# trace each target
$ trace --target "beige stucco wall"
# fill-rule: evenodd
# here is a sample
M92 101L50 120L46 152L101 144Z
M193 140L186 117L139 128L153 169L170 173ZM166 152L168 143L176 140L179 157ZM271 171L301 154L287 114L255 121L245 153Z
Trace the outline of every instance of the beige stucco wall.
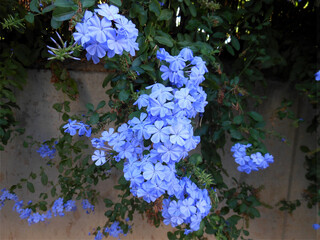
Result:
M303 144L315 147L315 136L305 135L304 130L308 123L303 123L301 128L296 129L292 127L290 121L270 120L273 111L280 103L283 97L297 99L293 94L289 86L284 86L278 83L272 83L272 87L267 90L268 100L257 110L264 115L267 122L268 129L277 131L286 136L289 144L281 143L272 136L266 141L266 145L275 158L275 162L268 169L250 174L239 173L229 151L229 143L224 160L224 165L231 175L241 181L246 181L256 186L264 185L265 189L261 193L261 200L272 206L281 199L288 198L292 200L301 199L301 194L307 183L304 177L305 171L303 164L304 158L298 147ZM6 148L4 152L0 152L0 188L8 187L18 182L19 178L26 178L31 171L39 173L39 166L46 167L49 179L54 180L57 175L57 171L46 166L44 161L38 154L35 147L27 149L22 146L23 141L25 136L32 135L34 139L41 142L59 135L58 128L62 122L61 115L52 108L53 103L69 100L64 94L56 91L50 80L50 72L42 70L30 70L28 82L23 92L17 92L18 104L21 108L17 113L16 117L26 129L24 136L13 138ZM102 199L97 206L94 214L87 215L78 203L78 211L71 213L67 213L65 217L58 217L51 219L49 223L42 223L29 226L27 222L19 218L18 214L12 211L13 203L7 202L6 206L0 211L0 240L14 239L94 239L87 233L97 226L105 223L104 206ZM303 205L291 215L280 211L276 207L272 209L260 208L261 218L250 222L250 238L255 239L318 239L320 235L312 228L312 224L317 222L316 208L308 209ZM86 112L85 105L88 101L95 105L103 99L107 101L105 90L100 87L107 73L101 72L71 72L71 76L76 79L79 85L80 95L78 101L70 103L72 112L82 114ZM172 229L168 226L162 226L158 229L149 224L146 220L137 214L132 227L133 233L122 239L166 239L167 231ZM99 184L98 188L101 192L101 196L117 200L117 194L112 188L120 173L113 173L112 177L106 182ZM51 189L45 189L37 179L36 194L32 194L26 190L16 191L19 198L27 201L36 199L39 193ZM300 115L306 122L310 121L311 110L303 100L297 100L294 107ZM207 239L214 239L212 236Z

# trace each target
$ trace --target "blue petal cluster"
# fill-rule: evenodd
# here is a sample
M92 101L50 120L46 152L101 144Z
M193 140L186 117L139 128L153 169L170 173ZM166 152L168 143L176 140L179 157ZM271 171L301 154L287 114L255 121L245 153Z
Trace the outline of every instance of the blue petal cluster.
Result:
M82 122L77 122L77 120L73 120L69 119L67 125L66 123L63 127L65 133L69 133L72 137L73 136L78 133L76 132L78 131L79 136L83 136L84 135L88 137L92 136L91 135L91 132L92 130L90 126Z
M53 159L55 157L56 149L53 147L52 146L51 150L47 144L43 144L37 151L40 155L42 158L49 157L51 159Z
M111 236L115 238L119 238L120 233L121 234L123 234L125 235L124 236L128 235L123 233L123 232L122 228L120 226L118 221L115 221L109 228L107 227L104 232L109 234L109 236Z
M318 224L313 224L313 228L316 230L318 230L320 227L320 225Z
M183 223L189 224L189 228L185 230L185 234L195 231L200 230L200 224L202 219L209 214L211 207L211 203L210 198L206 189L199 189L190 179L185 177L176 183L172 190L175 197L175 199L163 199L163 207L162 214L164 218L164 222L166 225L170 224L175 227Z
M16 194L11 193L5 189L0 190L2 193L0 197L0 211L4 205L6 200L13 200L15 203L13 209L15 211L19 214L21 219L27 219L29 225L45 221L47 219L51 219L53 215L54 217L59 216L61 217L65 215L65 212L75 211L77 208L74 200L68 200L65 204L63 198L60 198L55 201L52 206L51 209L46 212L41 214L37 212L34 213L31 208L24 205L22 199L20 202ZM82 200L86 203L82 205L84 209L90 209L93 211L94 207L86 200ZM30 200L27 205L32 202Z
M138 31L133 23L123 16L119 14L119 8L105 3L98 5L98 9L93 12L87 10L84 15L82 22L77 24L75 27L76 31L73 35L75 41L83 46L87 51L86 55L88 62L91 58L96 65L106 54L111 59L115 54L122 55L124 50L128 52L133 56L135 55L135 51L139 50L137 41Z
M94 205L92 205L87 199L83 199L85 200L82 200L82 206L85 211L86 209L86 213L89 214L90 212L94 212Z
M204 80L204 74L208 71L203 60L199 57L194 57L190 49L186 48L181 50L179 56L172 56L162 48L156 55L162 64L160 68L163 80L169 80L170 86L157 83L147 87L148 94L142 94L135 103L141 111L140 117L136 117L121 125L116 132L112 128L102 133L102 137L95 140L93 146L101 148L107 143L116 153L114 157L116 161L125 160L124 167L124 178L130 182L130 189L133 196L141 197L149 203L154 201L165 193L174 198L173 202L183 204L174 212L163 211L164 217L168 219L165 223L175 226L185 223L190 225L189 231L197 230L202 219L210 212L211 204L207 190L201 190L188 179L178 179L176 175L175 164L188 156L188 152L195 149L200 140L200 136L194 136L191 121L198 113L203 113L207 103L206 94L199 84ZM99 161L99 165L104 163L105 152L96 150L92 157L93 161ZM166 203L172 203L168 199Z
M253 145L249 144L245 145L244 144L236 143L235 145L231 147L231 152L234 152L233 157L235 158L235 162L240 165L237 169L241 172L245 172L248 174L252 171L257 171L260 169L264 169L268 167L269 163L273 163L275 161L274 160L273 156L268 153L267 153L263 156L260 152L254 153L249 156L247 155L246 150L246 149L251 147Z
M320 70L316 73L315 74L315 79L316 81L320 81Z

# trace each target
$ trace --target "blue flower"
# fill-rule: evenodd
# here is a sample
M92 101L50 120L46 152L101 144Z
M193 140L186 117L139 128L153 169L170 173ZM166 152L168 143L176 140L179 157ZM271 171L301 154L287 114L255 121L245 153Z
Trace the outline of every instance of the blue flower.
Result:
M190 216L196 212L196 207L194 205L194 199L190 197L182 201L182 203L180 207L180 211L184 216L186 218L190 217Z
M239 143L236 143L235 145L231 147L231 151L234 152L233 157L235 158L235 162L241 165L237 167L238 171L242 172L246 172L248 174L252 172L250 171L257 171L260 169L264 169L268 167L270 163L274 162L273 156L268 153L267 152L264 156L259 152L254 153L249 156L247 156L246 149L252 146L251 144L244 145Z
M178 103L179 107L183 109L185 108L189 110L192 108L192 102L196 101L195 100L192 96L189 95L189 89L185 88L181 88L180 90L175 92L175 97L178 101Z
M316 81L320 81L320 70L316 73L315 74L315 79Z
M138 108L141 109L143 107L148 107L149 105L149 95L145 94L141 94L143 95L140 95L138 99L133 105L137 105L138 103Z
M183 124L179 123L175 124L177 125L171 126L170 131L171 135L170 136L170 142L173 144L177 144L181 146L182 146L185 144L185 140L189 138L190 137L189 132L184 126Z
M75 211L76 209L75 201L71 200L68 200L64 205L65 210L66 212Z
M107 4L100 4L97 6L101 9L96 9L95 11L100 15L106 17L109 21L114 20L120 18L120 15L118 14L119 10L118 8L112 5L110 6Z
M73 120L69 119L67 124L62 127L66 130L64 130L65 133L69 133L71 136L75 136L73 135L77 134L77 130L81 127L77 124L77 120Z
M109 227L111 228L106 227L108 228L105 228L105 232L108 233L109 233L109 235L115 238L119 238L119 235L124 233L123 232L123 231L119 225L119 223L120 222L116 221L114 222L113 222L111 226Z
M88 210L85 212L88 214L91 212L89 211L90 209L93 213L94 209L94 206L91 204L90 203L87 199L83 199L85 200L82 200L82 206L84 210Z
M320 227L320 225L318 224L313 224L313 228L316 230L318 230Z
M161 61L166 60L167 57L171 55L166 51L165 50L164 48L160 48L157 52L156 57Z
M154 143L159 143L160 141L164 143L165 142L169 140L170 128L171 127L165 127L163 121L155 121L154 125L148 125L146 132L152 135L151 140Z
M96 41L100 43L104 43L107 41L107 37L106 36L108 31L113 29L112 28L111 25L112 25L111 21L110 21L105 18L100 19L95 13L94 16L90 18L89 23L88 29L87 31Z
M109 50L108 46L106 42L104 43L100 43L97 41L90 41L86 47L86 49L87 53L91 55L91 56L95 56L99 58L101 58L105 56L107 51Z
M192 61L193 57L193 53L191 49L187 48L184 48L180 51L179 56L181 57L185 60L188 61Z
M75 27L75 30L76 28L77 32L73 33L73 36L76 42L82 44L80 45L85 45L86 43L90 41L90 37L88 33L88 27L86 23L77 23Z
M95 161L95 165L99 166L104 164L105 162L106 164L106 158L105 151L101 150L95 150L94 153L94 155L92 155L92 161Z
M96 235L94 239L95 240L101 240L103 238L103 234L99 231L101 230L99 230Z
M183 69L186 65L185 60L181 57L179 55L177 56L167 56L165 60L169 63L170 63L169 68L173 71L178 71Z
M81 122L77 124L79 125L79 130L78 132L79 136L87 135L86 136L86 137L90 137L91 135L91 131L92 131L90 126Z
M63 202L63 198L58 198L60 199L57 199L54 203L52 207L52 211L54 215L55 216L59 215L60 216L64 216L65 214L63 213L64 207Z
M161 160L166 163L172 162L176 162L180 160L183 149L183 148L176 144L172 144L169 142L165 142L157 148L158 153L162 154L161 155Z
M51 150L47 144L43 144L37 151L40 155L42 158L49 157L51 159L53 159L55 156L56 149L53 147L52 146Z

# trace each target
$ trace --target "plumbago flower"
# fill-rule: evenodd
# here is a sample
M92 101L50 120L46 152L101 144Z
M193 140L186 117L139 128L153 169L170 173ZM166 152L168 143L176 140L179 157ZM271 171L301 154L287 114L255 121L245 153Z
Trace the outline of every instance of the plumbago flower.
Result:
M246 149L251 147L253 145L249 144L244 145L244 144L237 143L231 148L231 152L234 152L233 156L235 159L235 163L239 164L238 169L238 171L242 172L246 172L248 174L252 171L257 171L260 169L264 169L268 167L270 163L274 163L274 159L273 156L268 153L267 152L264 156L259 152L253 153L249 156L246 152Z
M195 149L200 140L200 136L194 136L191 121L198 113L203 113L207 103L206 94L199 84L204 80L204 74L208 71L203 60L199 57L194 57L191 49L185 48L176 56L172 56L162 48L157 54L157 58L161 61L162 80L169 80L170 87L160 83L156 83L150 86L145 90L150 94L142 94L134 104L139 106L140 118L136 117L121 125L116 132L112 128L108 131L104 131L100 139L95 140L94 147L100 148L107 143L115 152L114 159L117 161L124 160L124 178L130 182L130 190L134 196L143 198L148 203L153 202L164 194L162 216L163 214L165 224L170 224L175 227L182 224L186 224L186 233L199 230L201 220L210 212L211 202L207 189L201 189L188 178L177 178L175 164L188 156L188 152ZM104 163L104 154L96 150L92 158L98 166Z
M87 52L86 55L88 62L91 58L96 65L101 59L107 55L111 59L115 54L122 55L123 51L127 51L133 56L135 55L135 51L139 50L137 41L138 31L132 21L119 14L119 10L117 7L103 3L103 4L98 5L98 9L93 12L87 10L84 15L82 22L75 25L76 32L72 34L77 43L82 45Z
M46 221L54 216L55 217L59 216L61 217L65 216L65 212L69 212L76 211L77 207L76 206L76 202L72 200L65 201L62 197L55 200L51 208L47 211L43 213L34 212L30 207L31 201L28 202L25 206L22 199L20 202L16 194L12 193L5 189L2 188L0 198L0 211L4 205L6 201L11 200L15 202L13 209L13 211L16 211L19 215L21 219L26 219L30 225L37 223ZM88 200L82 200L83 209L89 209L94 212L94 206L90 204ZM87 215L91 211L87 210Z

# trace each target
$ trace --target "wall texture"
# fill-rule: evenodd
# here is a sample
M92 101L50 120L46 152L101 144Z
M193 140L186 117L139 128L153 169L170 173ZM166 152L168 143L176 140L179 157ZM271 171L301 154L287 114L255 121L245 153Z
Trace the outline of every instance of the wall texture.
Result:
M267 169L249 174L241 173L236 170L236 165L229 151L231 144L227 144L224 159L224 165L230 174L240 181L245 181L256 186L263 185L265 189L261 192L261 200L273 207L280 200L286 198L290 200L301 199L301 193L308 184L305 179L304 157L299 148L301 144L315 147L315 136L305 134L305 129L310 119L312 109L308 108L308 104L295 96L289 85L285 86L275 82L264 92L269 98L256 110L265 116L268 130L275 130L286 136L286 143L280 142L271 135L265 143L270 153L274 155L275 162ZM53 103L69 100L63 93L57 92L50 81L51 75L49 71L30 70L28 82L23 91L17 92L18 104L22 109L15 114L22 127L26 128L26 132L23 136L13 138L6 148L4 152L0 152L0 188L9 187L28 175L32 171L39 174L39 167L43 165L48 171L50 180L54 180L57 176L57 171L47 167L34 148L25 149L22 145L25 136L32 135L34 139L41 142L58 136L58 129L62 122L61 115L52 108ZM0 212L0 240L15 239L19 240L32 239L94 239L87 234L98 225L103 225L105 221L104 212L104 205L102 199L97 206L94 214L86 215L78 202L78 210L63 217L52 218L49 223L42 223L29 226L27 222L20 219L17 213L12 211L13 203L8 202ZM261 218L250 222L249 230L251 239L320 239L319 233L312 228L312 224L318 222L317 215L317 209L308 209L304 204L291 215L278 210L276 206L271 209L260 207ZM79 99L71 104L72 113L86 113L85 105L88 101L95 105L102 100L108 100L101 85L107 73L89 72L71 72L71 76L78 82L80 93ZM173 228L163 225L158 229L148 224L147 220L137 215L133 224L133 233L122 239L167 239L166 233ZM296 129L291 126L291 122L286 120L282 121L272 119L274 111L279 105L283 98L296 99L294 108L301 118L305 120L301 127ZM107 197L116 201L117 194L112 187L121 173L114 172L108 182L98 185L102 197ZM26 190L21 190L16 192L20 199L27 201L36 199L39 193L46 190L39 181L35 186L36 193L32 194Z

